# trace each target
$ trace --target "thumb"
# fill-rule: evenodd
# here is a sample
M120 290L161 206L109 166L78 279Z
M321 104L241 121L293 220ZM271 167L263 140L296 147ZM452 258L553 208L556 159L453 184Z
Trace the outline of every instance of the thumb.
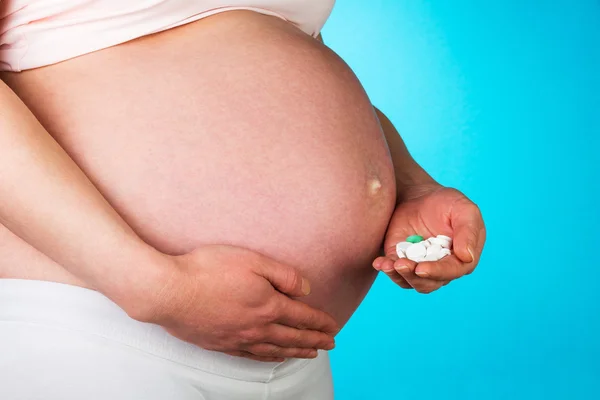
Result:
M266 279L278 290L283 293L293 297L300 297L310 294L311 291L309 281L301 276L299 272L292 267L271 262L263 264L258 274Z
M479 208L474 203L467 203L467 204L454 210L451 217L454 234L454 242L453 249L458 258L465 263L470 263L475 261L475 256L473 252L478 250L478 246L481 234L484 230L483 222Z

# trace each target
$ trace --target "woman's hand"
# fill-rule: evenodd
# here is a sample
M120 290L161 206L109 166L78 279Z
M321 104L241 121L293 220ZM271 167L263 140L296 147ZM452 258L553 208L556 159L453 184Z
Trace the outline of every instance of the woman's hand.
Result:
M257 253L241 248L223 245L208 245L182 256L168 256L170 274L156 289L153 299L144 308L143 315L131 315L136 319L161 325L172 335L203 348L262 361L282 361L284 357L313 358L317 355L316 349L331 349L334 345L333 337L339 330L336 321L327 314L290 297L302 297L310 291L308 283L296 270Z
M384 242L385 256L379 257L373 261L373 267L384 272L398 285L406 289L414 288L421 293L431 293L452 280L471 273L475 268L480 258L486 236L485 226L479 208L458 190L434 184L413 186L407 191L393 213ZM425 238L442 234L453 238L453 254L435 262L422 262L418 264L405 258L398 259L395 247L398 242L404 241L406 237L417 233Z

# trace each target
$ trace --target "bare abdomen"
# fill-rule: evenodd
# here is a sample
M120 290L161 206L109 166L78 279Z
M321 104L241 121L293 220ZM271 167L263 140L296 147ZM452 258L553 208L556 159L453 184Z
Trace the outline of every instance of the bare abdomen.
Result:
M198 22L49 67L6 77L8 82L138 234L150 244L167 253L180 254L207 243L226 243L250 248L297 267L313 282L313 293L306 301L333 314L343 325L371 285L374 275L370 265L379 248L393 207L395 190L392 164L376 117L365 93L350 69L330 50L282 20L240 10L221 14Z

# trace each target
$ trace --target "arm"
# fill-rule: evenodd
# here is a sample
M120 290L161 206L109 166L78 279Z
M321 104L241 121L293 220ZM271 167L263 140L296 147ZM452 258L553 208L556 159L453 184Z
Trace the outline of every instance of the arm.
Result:
M391 122L382 112L375 109L388 144L394 167L397 185L397 206L388 228L382 256L375 260L373 265L376 269L381 270L400 286L407 289L412 287L421 293L429 293L445 285L450 281L472 272L478 263L486 238L485 227L479 208L458 190L443 187L421 168L410 155L403 141ZM415 263L406 259L398 260L395 254L395 244L413 233L432 235L441 233L454 237L453 255L434 263ZM390 259L386 260L385 253L390 254Z
M397 203L402 202L406 197L408 189L429 186L439 186L435 180L421 167L417 164L408 151L400 135L391 122L380 110L375 107L373 107L379 120L388 145L393 164L396 178L397 196ZM315 39L324 44L321 32Z
M316 349L332 349L333 335L339 330L336 321L329 315L292 298L307 295L310 291L309 284L296 269L249 250L223 245L207 245L181 256L165 255L143 242L103 197L81 170L12 91L0 80L0 222L17 235L115 302L134 319L161 325L174 336L208 349L265 361L282 361L279 357L316 357Z
M444 187L438 183L413 159L399 134L391 122L381 111L374 107L388 145L394 168L397 190L396 209L392 215L380 257L374 260L373 267L386 273L395 283L404 288L413 288L422 293L429 293L440 288L452 280L472 272L478 263L486 238L486 230L479 208L458 190ZM454 236L454 250L456 257L450 257L434 263L421 263L417 269L415 263L406 259L399 259L395 254L395 245L409 235L426 232L430 234L443 232L447 235ZM323 43L321 33L315 38Z
M397 196L397 203L404 202L410 189L414 189L440 186L414 159L413 159L400 135L391 122L380 110L374 107L376 113L379 120L388 145L394 168L396 178ZM419 193L412 193L411 196L415 195L419 196Z
M146 293L151 281L156 279L146 264L163 255L143 242L103 197L77 165L42 126L21 101L4 83L0 80L0 222L17 235L72 273L120 304L130 303L126 297L136 293Z

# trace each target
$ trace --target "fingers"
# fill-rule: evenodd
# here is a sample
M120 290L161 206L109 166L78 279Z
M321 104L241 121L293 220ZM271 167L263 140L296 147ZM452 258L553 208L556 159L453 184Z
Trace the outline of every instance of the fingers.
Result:
M228 354L233 356L246 358L251 359L256 361L267 362L281 362L285 361L285 358L281 357L266 357L258 356L248 352L244 351L231 351L229 352L225 352L225 354Z
M463 263L472 264L473 269L477 261L483 243L481 236L485 234L485 228L482 216L479 207L466 198L462 202L458 203L453 207L450 219L454 233L454 239L453 250L455 254Z
M316 358L318 354L317 350L313 349L299 348L286 348L267 343L249 345L244 349L248 352L257 356L267 357L290 358Z
M400 259L394 263L394 268L397 274L401 276L405 281L419 293L428 294L446 285L450 281L446 280L436 280L420 277L415 274L415 268L419 268L421 264L416 265L416 263L407 259ZM432 263L423 263L427 265Z
M399 258L398 257L395 244L392 244L384 249L385 253L385 256L394 261L395 261ZM401 241L403 240L398 240Z
M425 262L419 263L415 270L415 274L420 277L438 281L453 280L463 276L469 273L473 270L475 263L463 263L454 255L450 255L434 262Z
M282 294L277 294L279 316L274 321L290 327L301 329L308 329L323 332L332 336L336 334L339 330L337 322L328 314L322 311L313 308L304 303L289 298Z
M271 324L267 329L265 334L260 337L260 343L248 344L244 346L244 351L235 351L225 352L228 354L247 358L259 361L283 361L284 358L313 358L317 357L318 353L317 349L324 349L329 350L334 348L334 342L332 337L324 333L306 330L297 329L277 324Z
M468 199L467 199L453 207L451 218L454 234L453 254L435 262L424 262L419 264L415 271L416 275L425 278L441 281L453 280L473 272L479 260L485 238L485 227L478 207Z
M391 265L392 270L393 268L393 263L395 262L388 257L384 256L379 256L381 257L377 257L373 262L372 265L375 270L380 271L389 270Z
M416 262L407 259L403 259L402 258L403 262L398 262L399 260L392 265L391 271L387 272L388 276L395 273L410 288L416 289L414 284L419 282L415 277L413 272L417 264ZM417 288L419 287L417 284Z
M404 289L413 289L413 287L407 282L405 278L398 273L395 269L393 269L389 271L384 271L385 274L396 284Z
M393 261L387 257L379 257L373 261L373 266L376 270L384 272L392 281L401 287L405 289L412 289L412 287L394 268L394 261Z
M265 337L265 341L282 347L291 348L298 348L319 349L330 350L335 347L335 343L332 337L324 333L315 331L298 329L278 324L272 324L267 329Z
M273 261L269 260L271 262L264 262L259 269L258 273L265 278L279 291L293 297L299 297L307 295L310 293L310 285L308 281L300 275L300 273L291 267L283 264L279 264Z

